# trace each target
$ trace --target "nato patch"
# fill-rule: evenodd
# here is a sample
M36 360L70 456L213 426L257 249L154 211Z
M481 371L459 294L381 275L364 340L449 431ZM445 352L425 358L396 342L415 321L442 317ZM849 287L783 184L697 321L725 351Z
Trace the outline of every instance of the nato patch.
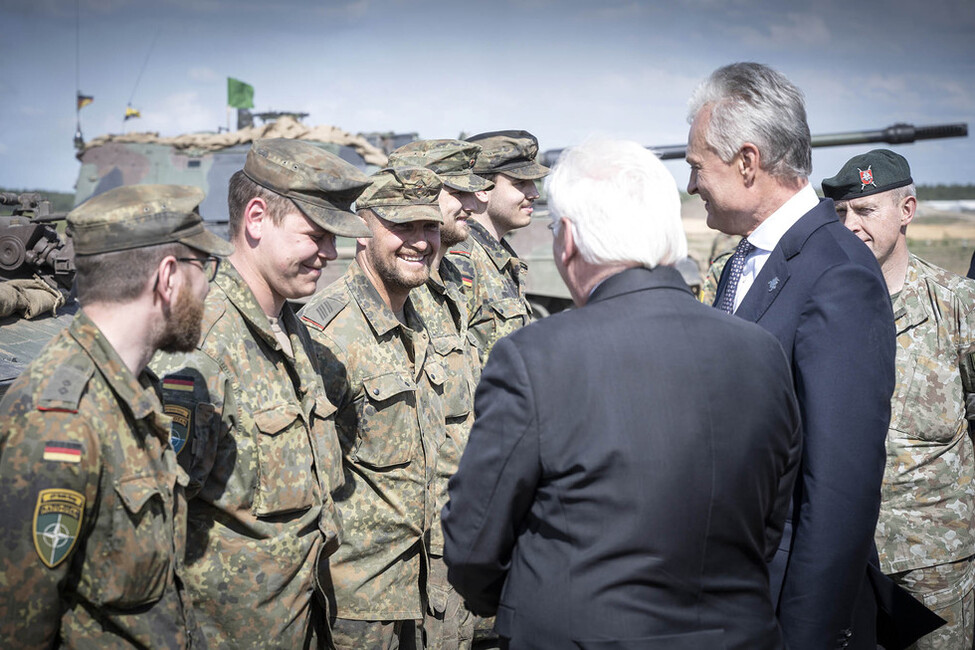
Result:
M54 568L66 558L77 541L83 518L85 497L76 491L64 489L46 489L39 492L33 520L33 539L35 548L42 562L49 568Z
M192 425L192 413L190 409L179 404L171 403L164 404L164 413L171 418L170 443L177 455L178 455L185 445Z

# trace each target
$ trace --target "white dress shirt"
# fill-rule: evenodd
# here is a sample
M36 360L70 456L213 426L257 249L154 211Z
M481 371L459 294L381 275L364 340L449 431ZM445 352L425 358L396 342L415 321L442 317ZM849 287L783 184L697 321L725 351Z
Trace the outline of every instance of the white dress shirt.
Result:
M772 251L787 231L803 216L818 205L819 199L811 184L807 184L761 223L747 238L755 248L746 258L735 296L734 311L738 308L768 259Z

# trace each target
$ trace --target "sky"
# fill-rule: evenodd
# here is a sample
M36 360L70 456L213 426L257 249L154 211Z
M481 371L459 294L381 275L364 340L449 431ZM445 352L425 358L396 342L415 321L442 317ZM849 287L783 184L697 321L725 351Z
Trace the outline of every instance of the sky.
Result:
M566 147L593 136L629 139L645 145L684 144L687 134L687 100L694 88L716 68L737 61L759 61L780 70L805 93L809 125L813 134L882 128L901 121L921 125L975 121L975 3L970 0L820 0L813 4L762 0L483 0L476 2L416 0L2 0L0 14L0 187L73 191L79 167L72 142L76 126L76 90L95 99L79 113L86 140L108 133L151 131L166 137L228 126L226 77L241 79L255 88L255 110L304 111L307 125L333 124L353 133L375 131L418 132L421 138L443 138L501 129L526 129L538 136L542 150ZM908 158L918 183L975 183L975 136L891 147ZM847 159L878 144L814 150L812 183L834 174ZM688 170L683 160L666 163L680 186L686 185ZM122 122L129 101L143 117Z

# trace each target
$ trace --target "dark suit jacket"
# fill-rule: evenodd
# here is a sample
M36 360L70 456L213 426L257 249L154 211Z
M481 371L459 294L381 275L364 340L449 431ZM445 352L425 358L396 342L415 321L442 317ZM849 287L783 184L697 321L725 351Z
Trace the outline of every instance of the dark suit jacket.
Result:
M972 259L970 265L967 275L970 279L975 279L975 253L973 253Z
M497 614L496 630L516 648L782 648L782 641L768 592L767 561L777 546L795 475L802 435L787 362L776 340L761 329L698 303L672 267L629 269L606 280L593 293L587 306L545 318L497 342L476 393L476 420L458 471L451 480L443 520L450 580L477 614Z
M823 650L847 639L851 647L875 648L875 603L867 579L867 562L877 555L873 540L880 504L880 490L885 464L885 443L895 376L895 333L889 295L878 264L870 250L838 221L831 199L826 199L804 216L781 239L734 315L759 324L777 337L791 362L804 430L801 472L796 484L794 504L779 551L771 564L772 593L786 640L792 650ZM716 295L723 294L728 273L723 274Z

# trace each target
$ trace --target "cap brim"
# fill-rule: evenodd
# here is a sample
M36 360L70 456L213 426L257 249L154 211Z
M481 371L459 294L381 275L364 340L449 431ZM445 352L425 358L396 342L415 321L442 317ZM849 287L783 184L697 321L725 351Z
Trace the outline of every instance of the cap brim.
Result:
M493 188L494 183L488 180L474 174L446 175L441 174L440 177L444 185L453 189L465 192L485 191Z
M181 237L177 240L181 243L211 255L222 257L226 257L232 254L235 250L233 245L215 234L204 228L202 231L192 235Z
M415 221L434 221L440 223L444 221L439 206L435 204L423 204L421 205L381 206L372 206L368 208L374 212L383 219L395 223L405 223Z
M477 174L495 174L499 173L518 180L536 180L544 177L550 173L550 169L535 162L529 162L505 168L500 168L488 170L477 170Z
M336 235L346 237L371 237L372 233L367 224L355 214L341 210L317 205L294 197L290 197L297 207L313 222L328 231Z

